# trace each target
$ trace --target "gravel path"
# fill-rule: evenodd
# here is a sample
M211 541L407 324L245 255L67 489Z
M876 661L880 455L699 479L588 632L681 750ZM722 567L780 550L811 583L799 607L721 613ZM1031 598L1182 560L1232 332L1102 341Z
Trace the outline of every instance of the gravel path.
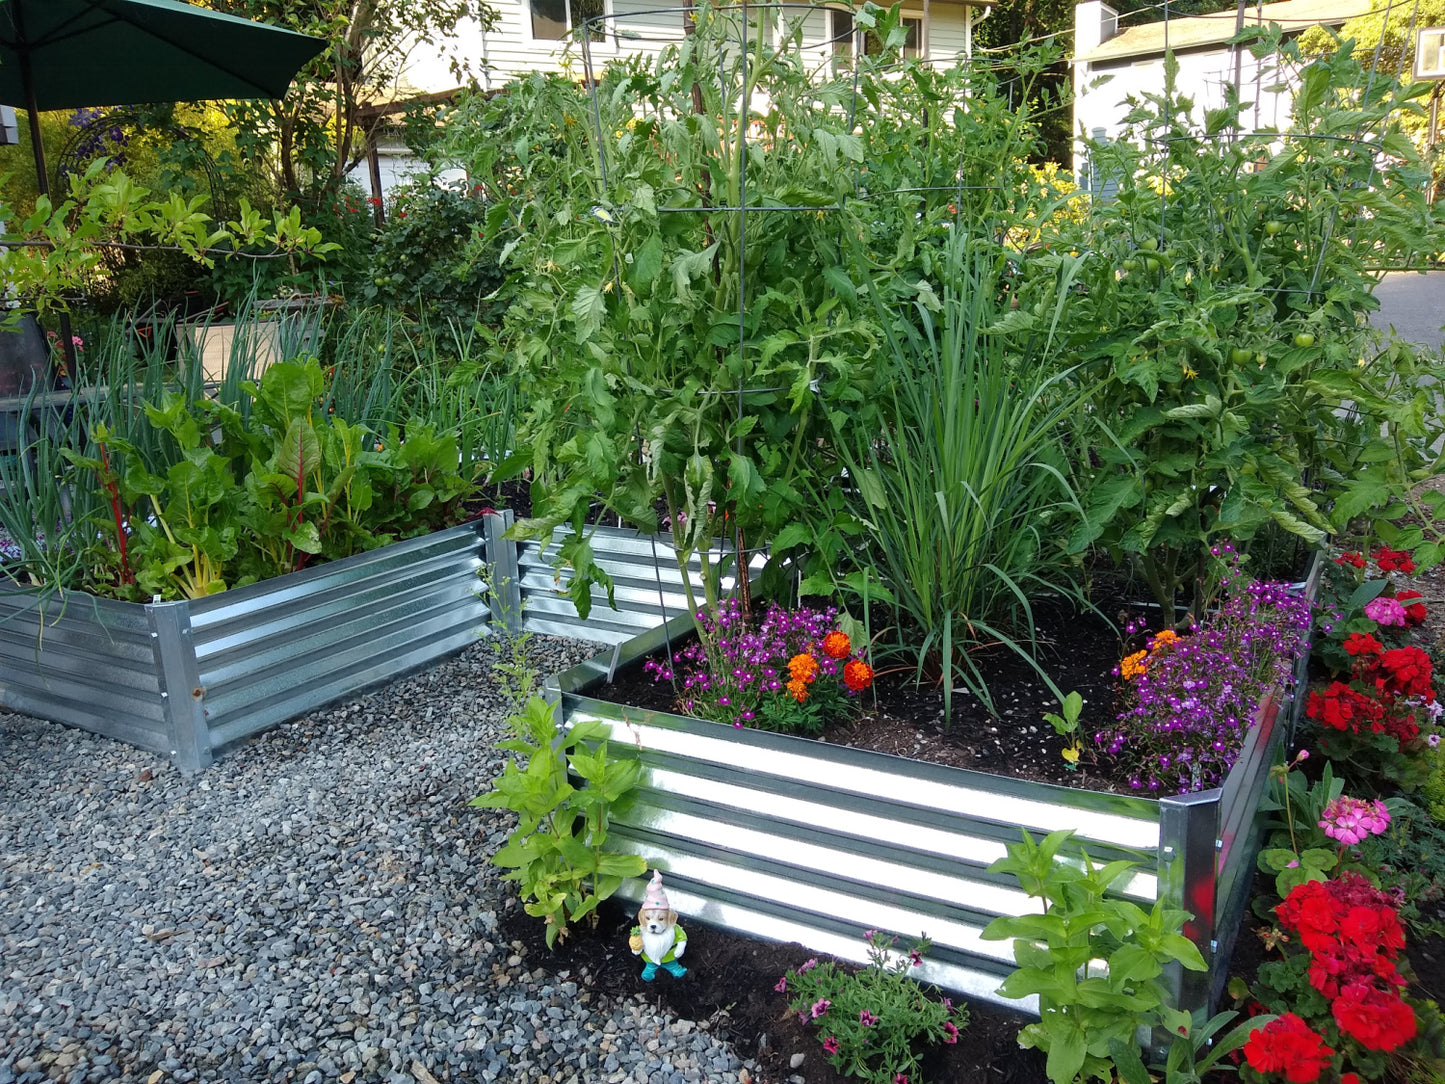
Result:
M642 999L595 996L497 941L496 914L504 889L487 860L510 828L509 815L465 808L501 765L493 744L505 729L505 709L491 688L492 646L481 642L458 657L360 698L267 732L198 775L186 777L159 757L56 724L0 713L0 1081L210 1081L385 1082L468 1081L682 1084L747 1081L750 1070L702 1024L659 1017ZM543 670L569 665L588 652L582 645L537 639L532 657Z

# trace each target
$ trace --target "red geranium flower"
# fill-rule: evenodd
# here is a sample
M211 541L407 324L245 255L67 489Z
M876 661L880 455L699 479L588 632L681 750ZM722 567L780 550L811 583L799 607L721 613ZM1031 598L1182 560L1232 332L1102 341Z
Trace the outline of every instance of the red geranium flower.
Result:
M1367 633L1351 633L1343 645L1345 651L1352 656L1358 656L1363 654L1374 655L1384 654L1384 645L1372 635Z
M1368 564L1362 554L1354 552L1350 552L1342 554L1334 559L1336 564L1347 565L1357 568L1362 569Z
M1385 1052L1392 1051L1415 1036L1417 1028L1414 1010L1394 992L1386 992L1365 983L1354 983L1343 989L1331 1006L1333 1015L1342 1032L1354 1039L1367 1049Z
M1328 1065L1334 1052L1301 1018L1292 1013L1285 1013L1263 1027L1252 1032L1244 1047L1244 1053L1250 1067L1261 1073L1283 1073L1290 1084L1313 1084Z
M1421 602L1410 602L1424 597L1420 593L1412 590L1404 590L1396 592L1395 599L1405 605L1405 612L1408 626L1417 626L1423 623L1427 614L1427 607Z
M1431 656L1414 645L1384 651L1367 676L1385 691L1410 696L1422 696L1430 700L1434 698Z
M1409 553L1405 551L1395 551L1382 547L1375 556L1376 566L1383 572L1399 571L1407 573L1415 571L1415 566Z
M1375 732L1383 730L1384 705L1378 700L1364 695L1345 683L1334 680L1323 693L1311 692L1307 702L1306 713L1309 718L1318 720L1327 726L1337 730L1359 733L1362 728Z

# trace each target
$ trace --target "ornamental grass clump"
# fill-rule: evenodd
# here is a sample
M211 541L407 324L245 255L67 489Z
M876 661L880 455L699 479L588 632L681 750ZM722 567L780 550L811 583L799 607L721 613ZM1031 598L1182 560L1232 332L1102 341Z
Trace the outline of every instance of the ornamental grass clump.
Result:
M1296 658L1307 648L1311 605L1285 583L1254 581L1232 568L1222 581L1226 594L1223 606L1192 631L1161 646L1162 633L1143 659L1126 658L1129 704L1112 727L1098 732L1095 740L1109 755L1121 757L1130 765L1129 787L1146 792L1185 793L1218 785L1232 765L1263 696L1286 682Z
M922 1084L916 1042L954 1044L968 1021L967 1007L933 999L910 977L930 948L927 940L919 941L906 955L892 950L897 939L870 929L863 934L868 943L869 966L857 971L846 970L831 961L810 960L783 976L774 989L788 996L788 1006L805 1023L812 1023L831 1065L843 1074L879 1084Z
M836 609L786 609L772 604L760 626L753 627L738 600L730 599L698 617L699 639L674 655L671 665L648 659L643 668L657 681L676 681L680 671L679 707L685 713L720 722L811 735L819 733L826 723L853 710L859 694L871 686L875 672L853 645L850 637L835 625Z

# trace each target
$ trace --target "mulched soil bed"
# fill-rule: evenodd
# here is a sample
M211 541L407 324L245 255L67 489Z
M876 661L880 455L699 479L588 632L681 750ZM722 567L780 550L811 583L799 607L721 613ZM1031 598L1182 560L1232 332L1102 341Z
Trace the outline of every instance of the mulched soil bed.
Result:
M513 948L524 952L530 964L565 973L584 986L618 996L642 993L658 1010L702 1024L733 1043L740 1057L755 1059L760 1067L753 1084L782 1084L800 1079L808 1084L843 1084L854 1079L836 1074L825 1058L815 1029L804 1025L787 1008L786 997L773 989L781 975L817 954L800 946L760 942L695 923L687 924L688 946L683 961L688 973L679 980L660 970L651 984L640 980L640 965L626 944L636 917L615 900L603 905L597 929L581 929L550 951L545 945L542 926L512 898L509 910L499 916L501 937L512 939ZM955 1045L936 1047L923 1062L923 1079L938 1084L980 1081L990 1084L1046 1084L1042 1054L1018 1049L1016 1036L1027 1017L971 1003L970 1022ZM793 1067L794 1055L803 1055L800 1065Z

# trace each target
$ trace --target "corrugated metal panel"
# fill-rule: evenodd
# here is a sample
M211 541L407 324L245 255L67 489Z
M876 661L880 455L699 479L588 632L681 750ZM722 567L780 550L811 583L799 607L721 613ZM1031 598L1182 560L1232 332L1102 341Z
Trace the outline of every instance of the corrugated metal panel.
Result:
M613 819L610 840L667 872L670 899L681 912L755 936L782 937L851 959L866 959L860 932L871 927L910 937L927 935L935 945L925 979L973 997L1002 1001L993 991L1013 966L1010 943L981 941L980 932L994 916L1034 909L1013 878L986 872L1024 825L1038 833L1068 826L1081 832L1080 844L1097 860L1129 854L1151 861L1158 838L1157 805L1145 799L1047 787L865 751L615 705L575 694L562 695L565 723L597 718L612 725L612 751L643 763L645 784L633 809ZM1158 882L1151 868L1141 868L1124 887L1126 894L1146 904L1154 900Z
M479 574L484 557L481 524L468 524L284 577L284 581L265 582L191 603L191 631L213 744L219 747L462 648L485 632L490 616Z
M609 603L605 589L594 587L592 612L585 623L579 619L567 591L571 573L554 567L555 543L544 548L538 541L519 543L517 560L523 605L523 624L525 630L615 645L689 610L669 533L648 536L631 529L599 527L588 536L596 564L613 578L615 609ZM688 566L696 597L702 598L701 563L695 555ZM736 578L731 575L722 578L723 591L731 590ZM752 567L760 571L763 558L755 556ZM712 554L731 553L719 545Z
M155 647L144 606L97 598L79 593L43 595L21 591L0 591L0 702L7 708L75 726L155 752L170 754L171 745L161 698Z

